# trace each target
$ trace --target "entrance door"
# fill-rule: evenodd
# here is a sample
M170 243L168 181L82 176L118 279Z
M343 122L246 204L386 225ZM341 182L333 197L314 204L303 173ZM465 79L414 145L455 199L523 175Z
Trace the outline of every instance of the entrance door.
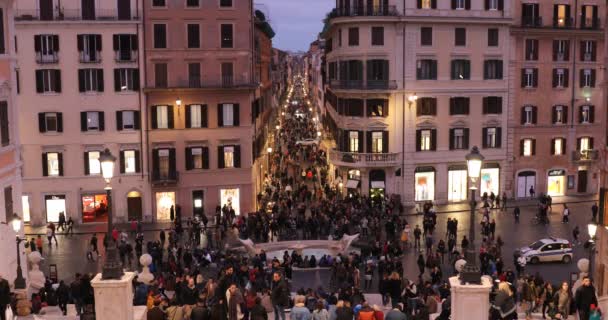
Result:
M527 171L519 173L518 178L518 182L517 197L520 198L525 198L530 196L529 191L531 187L535 189L536 191L535 182L535 172L531 171Z
M131 1L129 0L117 0L118 15L118 19L121 20L130 20L131 18Z
M82 15L82 19L85 20L95 20L95 0L83 0L81 1Z
M40 20L44 20L48 21L49 20L53 20L53 0L39 0L40 18Z
M587 170L582 170L578 171L578 179L577 192L582 193L586 193L587 191L587 177L588 173Z
M448 201L462 201L467 199L467 170L449 170L448 173Z
M142 214L142 200L140 196L136 196L134 197L128 197L127 200L128 219L129 221L136 220L141 220L143 215Z

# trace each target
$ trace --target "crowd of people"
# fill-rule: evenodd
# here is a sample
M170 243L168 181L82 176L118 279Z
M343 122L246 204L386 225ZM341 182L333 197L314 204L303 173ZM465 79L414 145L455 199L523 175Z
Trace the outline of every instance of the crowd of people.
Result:
M268 173L264 178L262 190L257 196L260 210L236 216L231 205L217 206L210 226L205 215L182 219L179 208L171 208L173 227L169 230L163 230L153 239L144 239L141 223L133 221L130 232L114 230L111 239L102 239L103 246L116 242L123 267L134 270L138 267L136 258L147 252L153 258L149 270L156 276L152 282L134 281L134 305L148 306L148 320L214 320L267 319L271 312L277 320L284 320L288 310L291 319L304 320L378 320L429 319L430 314L438 314L440 320L449 319L451 311L450 288L445 279L457 273L456 264L470 244L466 235L458 235L458 219L447 217L445 236L436 232L438 219L432 202L424 203L420 212L423 217L421 225L410 225L403 214L404 209L398 197L365 197L352 192L344 197L340 179L329 173L326 150L320 144L318 119L309 111L302 93L302 83L296 83L294 96L288 95L286 113L280 117L280 126L270 143L274 151L270 155ZM576 310L586 319L592 319L598 312L594 291L588 277L574 292L566 281L557 289L538 274L531 276L525 272L525 259L514 257L515 271L505 265L502 250L504 243L497 233L493 211L506 212L507 196L482 195L481 214L481 243L478 254L482 274L490 277L498 283L492 294L492 319L517 319L517 305L528 315L538 310L552 319L565 319ZM270 257L264 251L251 257L231 246L236 237L260 243L295 239L312 240L337 239L359 233L358 248L346 254L314 256L303 256L296 251L285 251L281 257ZM74 303L77 313L85 319L92 316L94 300L90 274L77 274L71 281L48 284L32 296L30 311L38 313L44 305L57 306L66 314L68 303ZM322 286L294 288L293 274L295 269L326 268L331 280ZM415 256L419 272L417 277L405 277L403 254L409 252ZM100 255L97 236L93 235L88 241L87 260L96 262ZM540 220L551 209L551 200L543 196L539 202ZM39 236L27 242L30 250L44 251L43 239ZM47 245L57 244L54 225L48 225ZM379 293L382 300L375 305L369 301L370 293ZM64 216L58 227L72 229L73 222L66 221ZM519 207L514 207L513 215L519 222ZM0 280L0 307L3 301L2 280Z

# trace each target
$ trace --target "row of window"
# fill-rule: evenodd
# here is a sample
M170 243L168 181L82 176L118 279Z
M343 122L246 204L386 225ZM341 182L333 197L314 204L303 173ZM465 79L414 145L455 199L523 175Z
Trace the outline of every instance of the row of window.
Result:
M539 74L538 68L521 68L521 88L527 88L529 89L538 87L538 80ZM569 79L570 77L568 68L556 68L552 70L552 88L567 88L569 85ZM596 85L596 69L579 69L579 88L594 88Z
M377 26L373 26L370 28L371 40L371 46L384 46L384 27ZM359 46L360 42L359 37L360 39L360 27L349 27L348 30L348 46ZM342 29L338 29L337 42L338 47L341 47L343 45L342 36Z
M575 22L571 12L571 5L567 4L553 4L553 18L552 23L554 28L571 28L575 27ZM523 3L521 12L522 14L522 26L527 27L541 27L544 25L540 13L540 3ZM581 7L579 20L581 29L597 29L599 26L598 11L598 6L594 5L583 5Z
M536 155L536 139L530 138L520 139L520 156L528 157ZM550 155L566 155L566 150L567 142L565 138L559 137L557 138L552 138L550 145ZM593 137L581 137L577 138L577 142L576 151L583 153L593 149Z
M185 2L185 6L188 8L193 8L200 7L203 0L184 0ZM168 0L152 0L152 7L157 8L166 8ZM233 0L219 0L219 5L220 8L232 8L233 6ZM218 0L211 0L210 2L212 1L217 2Z
M433 27L420 27L420 46L433 46ZM454 28L454 46L466 46L467 38L466 32L466 28ZM495 47L499 46L499 29L495 28L489 28L487 31L487 47Z
M362 152L373 153L389 153L389 148L388 131L350 131L346 130L342 132L341 151L358 153ZM364 152L364 145L368 146L367 147ZM364 142L364 135L365 139L366 145Z
M168 23L153 23L153 47L157 49L164 49L168 48ZM201 48L201 28L200 24L192 23L186 24L187 40L187 48ZM221 48L234 48L234 24L223 23L225 24L220 24L220 39L219 43Z
M487 11L495 11L497 10L502 11L504 8L504 0L485 0L484 5L484 9ZM471 10L471 0L451 0L451 10ZM417 0L417 9L437 9L437 0Z
M43 176L64 176L64 169L63 152L46 152L42 154L42 168ZM121 174L132 174L141 172L140 162L141 160L140 151L128 149L119 151L119 164L118 166ZM84 167L84 175L101 175L101 166L99 160L101 151L85 151L83 157Z
M556 62L562 62L569 61L571 48L571 40L559 39L557 40L552 40L552 60ZM597 49L597 42L592 40L582 40L579 44L579 60L582 62L591 62L596 61ZM529 61L537 61L539 58L540 44L540 40L528 38L524 43L524 60Z
M537 106L528 105L521 107L521 112L520 123L523 125L533 125L537 124L538 110ZM551 117L551 124L568 124L568 107L563 105L552 106ZM589 124L594 123L594 110L596 108L592 105L583 105L579 107L578 114L578 123L583 124Z
M39 69L35 71L36 85L36 93L62 93L62 87L61 70L57 69ZM136 68L116 68L114 71L114 92L137 91L140 89L140 81L139 70ZM103 69L78 69L78 86L79 92L104 92L104 80Z
M416 132L416 151L436 151L437 145L437 129L418 129ZM469 136L470 128L449 128L449 150L465 150L469 148ZM486 127L482 129L482 148L501 148L502 138L502 127Z
M154 63L154 88L181 87L198 88L204 85L203 84L201 73L201 62L187 62L187 82L182 82L178 79L176 83L169 83L169 72L168 63L164 62ZM234 66L232 62L221 62L220 68L221 73L220 82L214 84L224 87L229 87L238 84L239 79L235 79L234 74ZM180 75L184 74L179 70L172 70ZM176 78L182 78L181 77L174 77Z
M217 105L217 127L236 127L240 125L240 104L223 103ZM185 128L208 128L208 106L200 104L192 104L190 105L186 105L185 120ZM165 105L160 105L151 107L151 123L152 129L174 129L174 115L173 106Z
M437 116L437 98L427 97L422 97L417 100L416 106L417 106L416 110L417 116ZM470 98L466 97L451 97L449 101L449 115L468 115L470 112ZM482 97L482 114L502 114L502 97L496 96Z
M60 112L42 112L38 114L39 132L44 133L59 133L63 132L63 114ZM102 111L88 111L80 113L81 123L81 132L98 131L105 131L105 113ZM140 111L122 110L124 111L116 111L116 127L117 131L130 130L140 130Z
M39 64L56 63L59 61L59 54L60 48L59 35L47 34L34 35L34 45L36 60ZM101 54L103 47L102 34L77 34L77 49L79 53L79 61L82 63L97 63L101 62ZM137 35L133 34L113 34L113 49L115 53L115 60L118 62L134 62L137 56L138 44Z
M471 80L471 67L470 60L466 59L452 59L450 66L450 80ZM416 74L417 80L437 80L437 60L431 59L422 59L417 60L416 69ZM489 59L484 61L483 66L484 69L483 74L483 80L498 80L503 79L503 61L496 59Z

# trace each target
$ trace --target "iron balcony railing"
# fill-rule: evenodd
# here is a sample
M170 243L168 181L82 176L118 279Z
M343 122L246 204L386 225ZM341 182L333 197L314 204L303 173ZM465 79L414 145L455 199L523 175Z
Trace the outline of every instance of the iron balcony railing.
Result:
M400 160L400 153L363 153L345 152L334 150L330 150L330 160L335 163L350 164L353 166L368 166L389 166L398 165Z
M589 150L573 151L572 152L572 160L577 162L586 161L595 161L599 159L599 152L598 150L594 150L588 149Z
M397 82L394 80L338 80L331 80L330 87L335 89L339 89L368 90L393 90L397 89Z
M395 5L383 6L368 6L364 5L364 6L338 7L333 10L330 15L331 18L338 17L345 17L368 16L398 16L399 13Z
M218 78L210 79L199 76L191 76L186 78L173 79L168 79L168 83L163 83L160 85L154 87L159 88L199 88L203 89L226 88L253 87L258 85L256 81L251 81L248 77L242 76L221 76Z
M101 62L101 51L97 51L91 52L80 51L79 54L79 61L82 63L97 63Z
M51 64L56 63L59 61L58 52L44 53L43 53L39 51L37 52L36 53L36 62L40 64Z
M179 172L171 170L168 172L161 172L157 170L153 172L152 176L152 180L153 184L158 185L163 185L176 184L179 180Z
M137 51L135 50L119 50L115 51L115 61L118 62L136 62L137 60Z
M542 27L542 17L530 16L523 16L522 19L522 27Z
M80 9L56 9L51 10L25 9L19 9L15 11L15 20L18 21L70 21L89 20L93 21L124 20L137 20L140 18L131 12L125 12L114 9L96 9L90 12L85 12Z

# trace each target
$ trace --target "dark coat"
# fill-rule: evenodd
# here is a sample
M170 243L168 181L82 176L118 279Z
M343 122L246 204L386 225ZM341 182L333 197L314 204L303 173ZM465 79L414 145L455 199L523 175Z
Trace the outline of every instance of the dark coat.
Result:
M336 309L336 316L337 314L336 320L352 320L354 315L352 310L350 308L342 307L341 307Z
M0 305L8 305L10 302L10 286L7 280L5 279L1 279L0 282Z
M163 310L162 311L159 307L155 306L147 312L147 320L165 320L166 316L166 315Z
M290 295L289 290L285 281L281 280L277 282L273 281L272 286L271 300L274 305L284 306L288 306L289 304Z
M263 306L259 304L256 304L250 311L250 316L251 320L268 320L268 316L267 312Z
M205 306L198 306L198 305L192 309L190 319L193 320L211 320L211 313L209 309Z
M576 292L575 297L576 309L585 311L589 312L591 304L599 305L598 304L595 292L595 287L591 286L582 286L578 288Z

